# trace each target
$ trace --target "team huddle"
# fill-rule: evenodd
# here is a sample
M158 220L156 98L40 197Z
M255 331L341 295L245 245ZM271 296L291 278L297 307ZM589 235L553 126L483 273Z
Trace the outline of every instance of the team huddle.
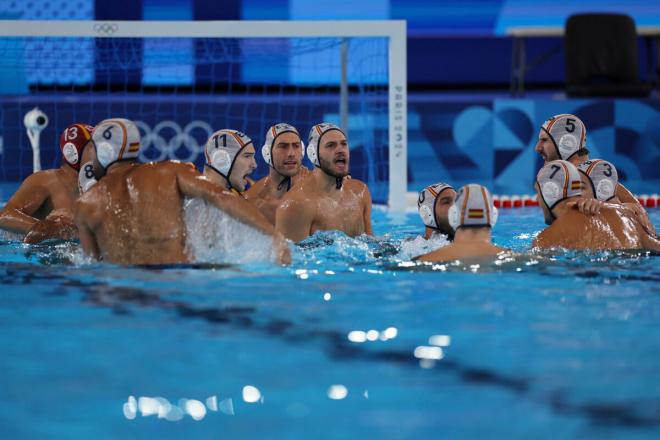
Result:
M660 241L646 212L633 195L619 182L616 168L608 161L597 159L590 160L586 142L586 127L576 115L562 114L548 119L541 128L535 150L544 159L544 165L538 173L534 186L547 226L535 239L532 247L602 250L609 249L633 249L660 250ZM461 258L473 258L499 254L507 251L491 244L491 231L497 220L497 212L487 188L474 184L466 185L457 192L447 183L439 183L428 187L420 193L418 203L419 214L426 226L426 239L436 233L447 234L452 240L452 244L417 258L423 261L446 261Z
M189 262L191 258L186 246L184 203L185 199L199 199L271 238L278 263L287 264L291 261L289 240L298 242L321 230L339 230L350 236L373 235L371 224L371 198L367 185L349 176L350 153L346 134L334 124L322 123L311 127L306 148L297 129L288 124L280 123L269 128L260 154L269 166L269 174L255 183L248 178L257 167L255 146L248 136L236 130L224 129L212 134L205 144L205 160L202 173L191 163L168 161L141 164L137 162L140 150L140 134L135 124L127 119L106 119L94 127L73 123L62 132L59 142L63 160L60 168L35 173L28 177L0 212L0 228L23 235L26 244L51 239L79 239L84 252L95 259L122 264L176 264ZM647 214L630 192L618 182L616 168L605 160L589 160L584 125L575 115L558 115L547 121L541 129L536 150L546 162L536 177L535 187L548 227L537 236L533 246L587 249L637 249L660 250L660 243ZM422 261L442 261L493 256L508 251L492 244L491 232L497 221L498 214L488 190L481 185L469 184L456 191L448 184L439 183L422 190L418 203L419 213L426 227L425 239L438 233L447 235L453 243L417 258ZM305 153L314 166L312 172L302 165Z

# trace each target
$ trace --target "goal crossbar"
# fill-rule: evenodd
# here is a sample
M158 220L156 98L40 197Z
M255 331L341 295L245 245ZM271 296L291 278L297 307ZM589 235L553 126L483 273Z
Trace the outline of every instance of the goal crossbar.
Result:
M402 20L348 21L78 21L0 20L0 37L54 37L135 38L284 38L309 37L383 37L388 38L388 87L389 177L388 204L391 211L405 212L407 184L407 71L406 22Z

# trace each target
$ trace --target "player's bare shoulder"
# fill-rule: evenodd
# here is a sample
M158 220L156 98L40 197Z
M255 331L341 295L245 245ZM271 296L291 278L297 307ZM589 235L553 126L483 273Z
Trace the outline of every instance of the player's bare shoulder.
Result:
M25 185L29 188L34 188L41 187L47 190L54 185L59 185L60 178L57 169L48 169L50 170L45 170L34 173L29 176L24 180L23 185Z
M244 194L245 198L249 200L249 199L262 198L266 195L267 191L266 190L266 183L267 177L264 177L259 180L253 183L247 190Z
M295 185L282 197L282 201L279 206L289 205L295 202L295 204L299 203L303 203L307 202L311 200L310 193L310 188L306 188L302 185Z
M348 189L355 194L361 196L369 192L368 186L363 182L357 179L350 178L346 178L343 183L344 187Z
M283 215L288 218L291 218L300 215L311 216L313 217L317 210L317 205L318 199L314 198L310 193L300 186L296 186L286 193L279 204L277 211L277 217Z

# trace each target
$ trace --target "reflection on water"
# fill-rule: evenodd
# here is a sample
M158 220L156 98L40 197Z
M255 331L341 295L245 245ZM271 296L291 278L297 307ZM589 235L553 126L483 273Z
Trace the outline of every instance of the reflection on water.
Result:
M207 414L207 410L213 412L220 412L224 414L233 416L235 414L232 398L226 398L218 403L218 396L214 395L207 398L204 403L198 400L183 398L178 400L177 404L173 404L163 397L139 397L129 396L122 409L125 418L129 420L135 419L138 413L143 417L155 416L159 419L163 419L172 422L177 422L183 419L185 415L189 415L193 420L198 421L204 419Z

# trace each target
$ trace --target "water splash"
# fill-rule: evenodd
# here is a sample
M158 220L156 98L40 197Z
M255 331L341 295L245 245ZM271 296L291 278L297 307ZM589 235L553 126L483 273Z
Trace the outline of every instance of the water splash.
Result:
M237 264L260 262L271 262L275 260L272 244L272 239L264 234L236 220L229 215L199 199L189 199L184 202L184 219L186 227L186 249L194 262L219 263L229 262Z
M0 241L22 241L24 237L24 234L17 233L4 230L0 229Z
M450 243L446 235L438 234L433 234L428 240L421 236L419 236L412 238L403 239L401 242L401 250L399 256L401 260L410 260L414 257L420 256L445 246Z

